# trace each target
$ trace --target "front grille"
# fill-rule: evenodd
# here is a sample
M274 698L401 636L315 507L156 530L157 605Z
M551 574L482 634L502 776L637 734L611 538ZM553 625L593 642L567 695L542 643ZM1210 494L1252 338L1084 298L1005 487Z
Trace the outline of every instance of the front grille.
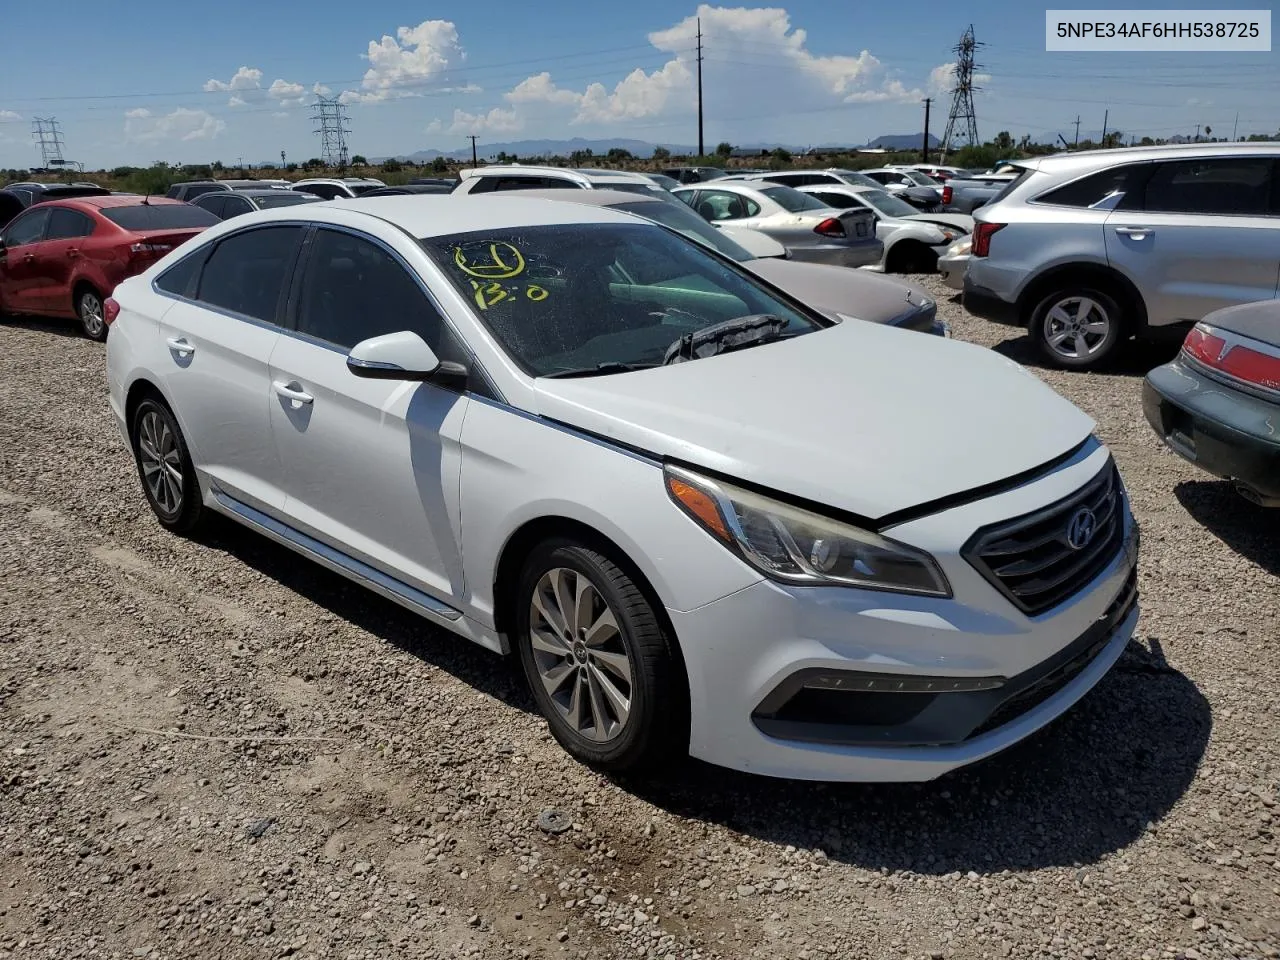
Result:
M1078 492L1053 505L1020 518L981 528L961 551L966 560L1026 614L1035 616L1064 602L1092 581L1111 561L1124 543L1124 515L1122 486L1114 461L1109 460L1107 466ZM1093 514L1093 534L1083 542L1077 521L1075 544L1071 543L1071 525L1086 509Z

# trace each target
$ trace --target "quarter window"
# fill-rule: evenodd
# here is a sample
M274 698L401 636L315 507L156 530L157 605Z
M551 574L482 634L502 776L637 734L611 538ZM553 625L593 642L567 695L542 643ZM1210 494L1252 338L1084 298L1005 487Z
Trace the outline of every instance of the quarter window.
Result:
M1152 211L1215 215L1263 216L1269 212L1273 162L1270 158L1223 158L1173 161L1159 163L1147 183L1145 193L1145 210Z
M1115 209L1124 204L1125 197L1129 195L1138 179L1140 172L1150 166L1143 164L1135 165L1131 164L1112 168L1098 172L1052 190L1037 198L1037 202L1077 208ZM1131 201L1125 206L1133 206Z
M184 258L161 274L156 281L156 287L160 290L177 296L186 297L191 296L198 275L208 253L208 248L206 247Z
M73 239L88 236L93 230L93 222L88 216L73 210L62 208L53 208L51 212L49 226L44 239L49 240Z
M4 241L6 246L11 248L38 242L43 238L50 214L50 210L46 209L33 211L12 221L4 233Z
M300 227L285 226L254 229L232 235L219 242L205 264L198 286L197 299L205 303L265 322L275 322L281 294L292 269L292 263L303 231Z
M406 268L378 244L347 233L321 228L313 240L302 285L297 321L298 331L346 350L371 337L408 330L418 334L441 359L461 359L445 332L445 322Z

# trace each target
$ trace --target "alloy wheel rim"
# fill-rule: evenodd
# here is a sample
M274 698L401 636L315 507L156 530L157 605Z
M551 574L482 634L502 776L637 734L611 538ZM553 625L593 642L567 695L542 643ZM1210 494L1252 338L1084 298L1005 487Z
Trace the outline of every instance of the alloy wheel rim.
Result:
M1094 299L1082 296L1064 298L1054 304L1046 313L1044 321L1044 331L1046 342L1054 353L1067 359L1082 359L1096 354L1108 340L1111 329L1111 321L1106 309Z
M166 515L175 515L181 510L183 499L183 472L176 436L162 416L154 411L148 411L140 420L138 434L139 458L148 492L153 500Z
M585 575L567 568L555 568L543 574L533 592L530 609L530 641L539 680L561 719L576 733L589 741L601 743L613 740L623 732L630 714L634 687L632 666L615 614L597 589Z
M87 293L82 295L80 302L80 315L86 329L95 336L100 333L104 325L103 310L101 302L94 294Z

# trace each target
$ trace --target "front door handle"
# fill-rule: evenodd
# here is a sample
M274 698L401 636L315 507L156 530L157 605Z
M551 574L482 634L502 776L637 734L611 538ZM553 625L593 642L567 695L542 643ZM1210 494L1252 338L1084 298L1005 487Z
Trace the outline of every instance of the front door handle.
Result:
M1132 226L1115 227L1117 234L1142 239L1155 232L1152 228Z
M167 339L167 345L170 350L182 357L190 356L195 353L195 348L185 338L177 337Z
M66 252L66 256L71 259L76 259L79 255L79 250L76 248L69 248Z
M304 404L312 404L314 397L302 390L300 386L290 383L286 383L279 381L273 381L273 387L278 396L282 397L294 402Z

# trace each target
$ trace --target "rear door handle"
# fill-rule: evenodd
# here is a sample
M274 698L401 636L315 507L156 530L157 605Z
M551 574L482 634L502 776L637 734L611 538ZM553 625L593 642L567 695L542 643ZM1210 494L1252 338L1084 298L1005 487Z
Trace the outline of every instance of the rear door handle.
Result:
M176 353L180 356L189 356L195 353L195 348L184 338L178 337L167 339L167 345L170 350Z
M313 396L307 393L298 386L278 381L273 381L273 387L275 391L279 396L301 404L310 404L315 400Z
M71 248L66 251L66 256L73 259L79 257L79 252L77 248Z
M1132 226L1115 227L1116 232L1121 235L1133 237L1141 239L1155 232L1152 228Z

